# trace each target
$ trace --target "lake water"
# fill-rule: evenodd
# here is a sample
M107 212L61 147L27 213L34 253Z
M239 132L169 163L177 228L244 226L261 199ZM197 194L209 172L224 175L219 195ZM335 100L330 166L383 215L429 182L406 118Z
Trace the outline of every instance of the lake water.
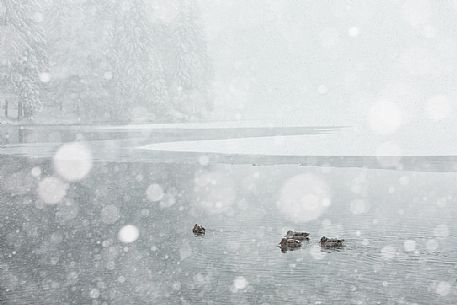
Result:
M60 144L23 146L15 153L16 146L5 146L0 161L0 304L295 304L457 304L457 204L457 173L441 171L447 164L440 159L438 172L431 166L399 170L339 166L358 165L344 157L315 166L269 162L258 166L235 161L220 163L204 155L181 155L165 160L163 156L152 163L150 156L136 159L121 153L105 161L96 151L100 146L90 144L96 156L85 178L65 182L56 172L51 155ZM277 245L288 228L311 232L311 240L296 251L281 252ZM317 245L321 235L344 238L347 246L334 250L323 250ZM204 237L195 237L191 230L194 223L203 224L207 230ZM47 176L59 180L44 192L40 191ZM127 224L137 228L139 235L135 237L135 230L119 235Z

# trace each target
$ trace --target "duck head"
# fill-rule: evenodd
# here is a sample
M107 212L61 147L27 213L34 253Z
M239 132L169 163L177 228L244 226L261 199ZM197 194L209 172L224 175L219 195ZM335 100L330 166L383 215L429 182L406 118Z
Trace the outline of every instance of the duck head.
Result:
M320 241L322 243L326 242L328 239L327 237L323 236Z

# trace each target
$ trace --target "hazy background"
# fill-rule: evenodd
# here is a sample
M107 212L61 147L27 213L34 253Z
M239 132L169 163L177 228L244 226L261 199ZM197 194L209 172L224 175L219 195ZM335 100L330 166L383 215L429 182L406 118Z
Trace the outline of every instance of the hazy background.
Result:
M305 124L333 123L338 124L366 124L371 107L382 101L396 104L400 113L402 125L415 125L433 123L444 125L453 124L455 102L457 46L457 2L417 0L397 1L339 1L245 0L239 1L199 0L208 41L209 53L214 65L215 77L213 85L215 104L214 118L227 119L239 119L280 120Z
M288 125L303 126L318 125L349 126L348 132L317 140L317 145L331 147L322 154L440 155L455 154L456 103L457 71L457 1L291 1L147 0L67 0L2 0L0 7L0 123L74 123L78 124L143 123L173 123L234 121L234 127L246 121L261 125L283 126ZM341 151L341 147L355 147L356 151ZM302 138L308 147L317 146Z
M51 119L70 122L120 121L127 122L175 122L221 120L254 120L284 122L303 125L316 124L368 125L378 133L387 134L408 126L416 127L430 124L451 127L454 118L457 48L457 2L420 0L390 1L322 1L262 0L232 1L210 0L133 1L115 0L43 0L3 0L0 4L0 101L3 107L9 102L9 114L1 111L0 120L23 118L41 122Z

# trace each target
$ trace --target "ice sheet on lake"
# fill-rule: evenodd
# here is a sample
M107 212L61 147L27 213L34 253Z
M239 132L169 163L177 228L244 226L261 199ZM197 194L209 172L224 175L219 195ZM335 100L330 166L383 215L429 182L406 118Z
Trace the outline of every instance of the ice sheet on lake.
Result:
M266 137L212 140L181 141L158 143L138 147L138 149L157 151L192 152L215 153L241 155L239 154L282 156L453 156L457 155L456 135L449 130L433 125L418 129L405 128L392 135L386 136L373 134L368 130L358 127L341 128L327 133L300 135Z

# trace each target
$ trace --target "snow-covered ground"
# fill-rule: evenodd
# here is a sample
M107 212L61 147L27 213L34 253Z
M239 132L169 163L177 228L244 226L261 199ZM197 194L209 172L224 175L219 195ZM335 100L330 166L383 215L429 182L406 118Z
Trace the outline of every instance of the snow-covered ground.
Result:
M39 128L35 126L25 127L29 136L20 145L6 145L0 151L4 153L13 151L21 145L21 151L31 149L41 142L56 142L52 139L47 139L46 134L52 135L68 129L75 134L104 134L103 137L89 137L97 141L92 144L99 146L104 141L120 140L119 133L125 133L123 148L136 151L136 155L151 151L209 153L231 155L301 156L457 156L457 136L451 125L439 122L424 122L420 124L405 125L387 134L380 134L368 126L361 125L349 126L342 124L331 126L310 126L281 122L270 122L246 121L244 122L223 122L166 124L97 125L43 126ZM11 136L15 134L13 126L9 126ZM10 144L17 143L10 137ZM128 140L135 137L137 141Z
M399 129L396 133L388 135L381 135L373 133L370 129L358 126L339 128L326 133L299 135L242 138L236 139L178 141L159 143L137 147L142 150L192 152L200 152L232 154L276 155L287 156L444 156L457 155L457 134L445 126L436 124L431 124L416 128L407 128Z

